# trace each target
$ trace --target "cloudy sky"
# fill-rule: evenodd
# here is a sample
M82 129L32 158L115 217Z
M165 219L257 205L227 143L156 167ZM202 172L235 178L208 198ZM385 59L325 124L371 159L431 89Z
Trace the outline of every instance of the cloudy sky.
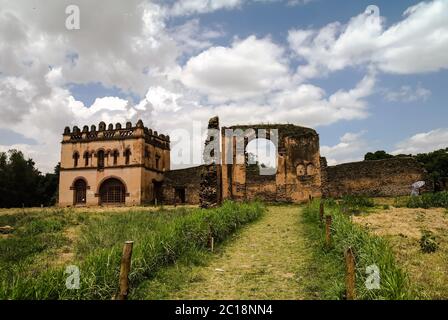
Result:
M186 135L179 128L191 133L196 146L202 144L200 131L193 129L194 124L205 126L209 116L220 115L222 125L242 123L291 123L315 128L320 133L322 154L333 164L361 159L366 152L381 149L395 153L418 153L448 146L448 0L421 1L307 0L104 0L100 1L80 0L0 0L0 150L18 148L34 159L42 172L51 171L59 160L61 135L65 126L132 121L141 118L148 127L172 136L173 145ZM66 8L73 3L80 8L80 30L68 30Z

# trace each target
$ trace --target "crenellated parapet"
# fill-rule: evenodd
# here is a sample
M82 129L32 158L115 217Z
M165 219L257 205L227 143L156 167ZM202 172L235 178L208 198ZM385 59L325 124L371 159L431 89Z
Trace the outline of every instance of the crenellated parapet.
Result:
M86 126L88 125L83 126L82 131L79 126L74 126L72 130L67 126L64 130L62 143L86 143L96 141L111 141L116 140L137 139L144 138L146 143L147 143L163 149L170 150L170 138L168 135L158 134L158 132L144 126L143 120L139 120L134 126L131 122L127 122L124 126L120 123L106 125L106 122L100 122L97 129L96 125Z

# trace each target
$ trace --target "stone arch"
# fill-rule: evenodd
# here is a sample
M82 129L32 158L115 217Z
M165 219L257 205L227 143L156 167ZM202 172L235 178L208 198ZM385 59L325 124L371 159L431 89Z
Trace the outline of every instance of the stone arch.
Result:
M114 149L111 154L113 161L113 165L115 165L113 166L118 165L119 152L118 149Z
M100 183L98 184L96 196L99 197L99 205L116 205L125 204L125 198L129 196L126 183L120 177L114 176L109 176L103 179L102 179Z
M74 163L73 163L75 168L78 167L79 164L80 154L78 151L76 151L73 153L73 157Z
M89 151L85 151L83 155L84 163L85 167L89 166L89 162L91 157L91 153L90 155Z
M127 147L123 153L123 155L125 158L125 164L128 165L130 164L131 160L131 154L132 156L131 148L129 147Z
M100 168L104 168L105 166L106 151L102 148L98 150L97 150L96 154L97 160L97 167Z
M248 165L255 164L254 161L258 162L258 164L260 171L260 175L273 175L277 172L278 162L277 149L274 143L270 140L263 138L258 138L249 140L245 148L245 152L248 156Z
M71 185L70 190L73 190L73 205L85 205L87 202L87 192L90 188L87 181L84 177L78 177L73 180L72 187Z

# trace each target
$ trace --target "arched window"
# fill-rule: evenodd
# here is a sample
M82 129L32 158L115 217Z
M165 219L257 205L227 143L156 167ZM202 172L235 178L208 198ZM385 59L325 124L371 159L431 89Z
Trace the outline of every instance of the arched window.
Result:
M113 155L113 164L115 167L118 163L118 159L119 153L117 150L114 150Z
M310 163L310 164L307 165L307 175L310 176L314 175L315 173L315 169L314 165Z
M105 152L103 150L99 150L101 151L98 151L97 155L98 163L98 168L102 169L103 167L104 169L105 163Z
M125 159L125 164L128 165L130 164L130 159L131 153L130 149L126 149L124 153Z
M89 160L90 156L88 152L85 152L83 158L84 156L85 164L86 167L89 166Z
M80 157L78 152L75 152L73 156L74 161L74 165L75 169L77 166L78 168L79 160Z
M86 182L82 179L78 179L74 184L74 203L75 205L84 204L86 203L86 191L87 187Z
M160 155L156 155L156 159L155 157L156 164L155 165L156 169L159 169L160 159Z
M124 184L119 180L114 178L110 178L102 183L100 189L100 200L101 204L121 204L125 203L126 190Z
M306 169L304 165L302 164L298 164L296 168L296 172L297 176L302 177L300 176L305 176L306 174Z

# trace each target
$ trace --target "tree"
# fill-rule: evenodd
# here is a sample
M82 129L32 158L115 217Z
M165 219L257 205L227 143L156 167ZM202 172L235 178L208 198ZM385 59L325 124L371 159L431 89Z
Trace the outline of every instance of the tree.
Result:
M365 156L365 161L386 159L402 157L413 157L424 166L429 176L434 183L435 191L439 191L447 188L446 181L448 181L448 148L445 148L431 152L418 154L415 156L402 154L394 156L386 153L385 151L368 152Z
M390 159L394 157L394 156L387 153L383 150L381 150L373 153L371 152L367 153L364 158L365 161L380 160L386 159Z
M18 207L25 206L27 207L45 205L51 205L55 203L55 195L58 187L59 171L59 166L55 167L55 172L51 174L42 175L35 166L33 159L26 159L21 151L15 150L11 150L6 153L0 152L0 207Z
M439 191L447 187L445 184L448 177L448 148L442 149L432 152L419 154L416 156L417 161L423 164L429 175L434 183L435 191Z

